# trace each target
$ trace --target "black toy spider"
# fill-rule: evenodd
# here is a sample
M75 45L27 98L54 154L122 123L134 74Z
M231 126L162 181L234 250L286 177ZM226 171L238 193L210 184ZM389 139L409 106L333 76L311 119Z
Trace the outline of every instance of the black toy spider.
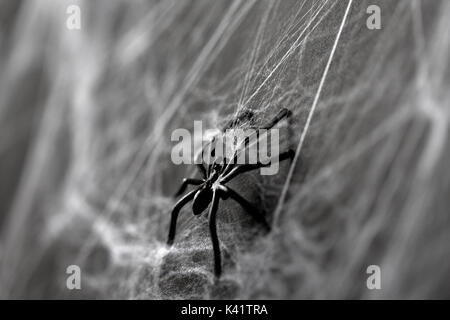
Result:
M220 199L226 199L231 198L241 204L245 211L253 217L256 221L260 223L270 232L270 227L264 217L259 213L258 209L226 184L240 174L269 165L260 163L254 164L235 164L236 161L231 161L219 160L218 164L215 159L213 162L205 167L205 164L196 164L202 176L202 179L185 178L176 196L181 195L186 189L189 184L199 186L185 195L174 205L172 212L169 233L167 241L168 245L172 245L175 237L177 220L180 210L189 202L193 200L192 210L194 215L199 215L211 204L209 211L209 226L214 255L214 270L216 278L220 277L222 271L220 246L216 228L216 215ZM270 129L274 126L281 120L291 114L289 110L283 108L268 124L262 127L262 129ZM279 161L290 159L295 155L292 149L279 154ZM235 126L237 119L229 124L229 126ZM245 141L244 149L248 147L248 140ZM238 150L232 155L236 159Z

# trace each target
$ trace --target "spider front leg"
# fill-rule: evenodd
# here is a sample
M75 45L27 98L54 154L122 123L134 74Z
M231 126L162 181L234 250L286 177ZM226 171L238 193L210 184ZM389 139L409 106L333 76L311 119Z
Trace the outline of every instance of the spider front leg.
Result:
M221 185L221 189L223 190L224 195L228 196L230 197L241 205L246 211L249 214L268 231L272 230L271 229L270 225L269 225L264 217L255 206L254 206L244 198L231 188L227 186Z
M175 194L175 197L177 197L181 195L186 189L188 185L199 185L203 183L205 181L200 179L185 178L182 183L179 189Z
M289 109L283 108L282 108L278 114L268 123L264 126L263 125L262 129L270 129L273 127L284 118L289 118L292 114L292 113Z
M198 169L201 174L203 179L206 179L207 177L207 173L205 168L203 164L198 164L196 165Z
M182 207L192 200L197 192L201 188L196 188L198 189L193 190L180 199L175 205L172 211L171 215L171 219L169 233L167 243L168 245L172 245L175 237L176 229L176 225L179 213Z
M287 118L289 123L291 122L289 120L292 114L292 113L289 109L283 108L279 111L279 112L270 122L260 128L262 129L269 130L274 127L277 123L281 121L282 119ZM231 163L237 163L236 162L239 152L236 152L234 155L232 160L229 165L227 165L224 171L225 174L227 174L232 170ZM250 141L250 137L246 137L244 140L243 145L244 151L249 145ZM258 142L260 138L258 130L256 133L257 137L256 139Z
M247 172L264 167L270 166L272 162L268 162L267 164L260 163L254 164L246 164L238 166L235 167L231 170L221 179L221 183L224 184L230 181L239 174ZM285 160L290 159L292 160L296 153L292 150L288 150L288 151L281 153L278 160L280 162Z

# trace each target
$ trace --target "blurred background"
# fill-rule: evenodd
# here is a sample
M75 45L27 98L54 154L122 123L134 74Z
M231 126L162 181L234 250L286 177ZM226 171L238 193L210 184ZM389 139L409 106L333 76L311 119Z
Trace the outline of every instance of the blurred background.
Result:
M0 298L50 299L59 298L131 299L240 298L310 299L331 298L371 299L382 298L450 298L450 174L449 111L450 57L450 2L417 0L355 0L350 2L338 0L216 0L150 1L139 0L0 0ZM281 137L299 153L295 163L283 165L280 175L265 177L250 173L234 181L234 187L250 201L257 203L274 227L267 235L233 203L221 202L218 221L225 271L219 282L214 282L212 252L205 216L193 217L188 205L181 214L175 246L169 249L165 244L173 196L183 177L193 174L192 167L172 164L170 133L177 128L192 129L194 120L202 120L204 127L219 128L246 110L254 111L254 124L266 123L283 107L293 111L291 133ZM368 265L381 266L381 290L369 290L366 285ZM81 268L81 290L69 290L66 284L70 264ZM369 4L381 8L381 29L370 30L367 26ZM69 30L67 8L72 5L80 7L81 29ZM337 42L336 37L342 22L346 22ZM328 60L332 63L324 76Z

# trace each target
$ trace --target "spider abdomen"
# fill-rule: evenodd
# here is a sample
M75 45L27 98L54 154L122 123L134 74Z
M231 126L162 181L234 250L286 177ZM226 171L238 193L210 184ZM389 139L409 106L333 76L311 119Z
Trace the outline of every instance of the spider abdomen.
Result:
M206 188L199 190L196 194L193 200L193 207L192 205L193 213L194 215L198 215L202 213L208 206L211 203L213 194L211 188Z

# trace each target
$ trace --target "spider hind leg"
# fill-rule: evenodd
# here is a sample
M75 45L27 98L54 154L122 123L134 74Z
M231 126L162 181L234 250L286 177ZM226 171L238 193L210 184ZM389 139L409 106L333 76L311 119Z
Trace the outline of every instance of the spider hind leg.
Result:
M217 233L216 214L218 209L219 201L219 195L217 190L213 194L212 204L210 208L209 215L209 227L211 238L213 248L214 258L214 273L217 279L219 278L222 272L221 257L220 244Z
M240 204L245 210L253 219L259 223L269 232L272 229L265 218L255 206L249 202L239 194L235 191L229 187L224 186L222 185L223 192L226 196L231 198Z
M199 179L185 178L182 183L180 187L176 193L175 192L175 197L177 197L181 195L186 189L188 185L199 185L203 183L204 181Z
M235 127L241 124L245 121L250 121L252 120L254 116L254 112L250 109L245 109L238 114L236 118L232 119L229 121L227 123L223 128L223 131L227 130L225 129L230 129Z

